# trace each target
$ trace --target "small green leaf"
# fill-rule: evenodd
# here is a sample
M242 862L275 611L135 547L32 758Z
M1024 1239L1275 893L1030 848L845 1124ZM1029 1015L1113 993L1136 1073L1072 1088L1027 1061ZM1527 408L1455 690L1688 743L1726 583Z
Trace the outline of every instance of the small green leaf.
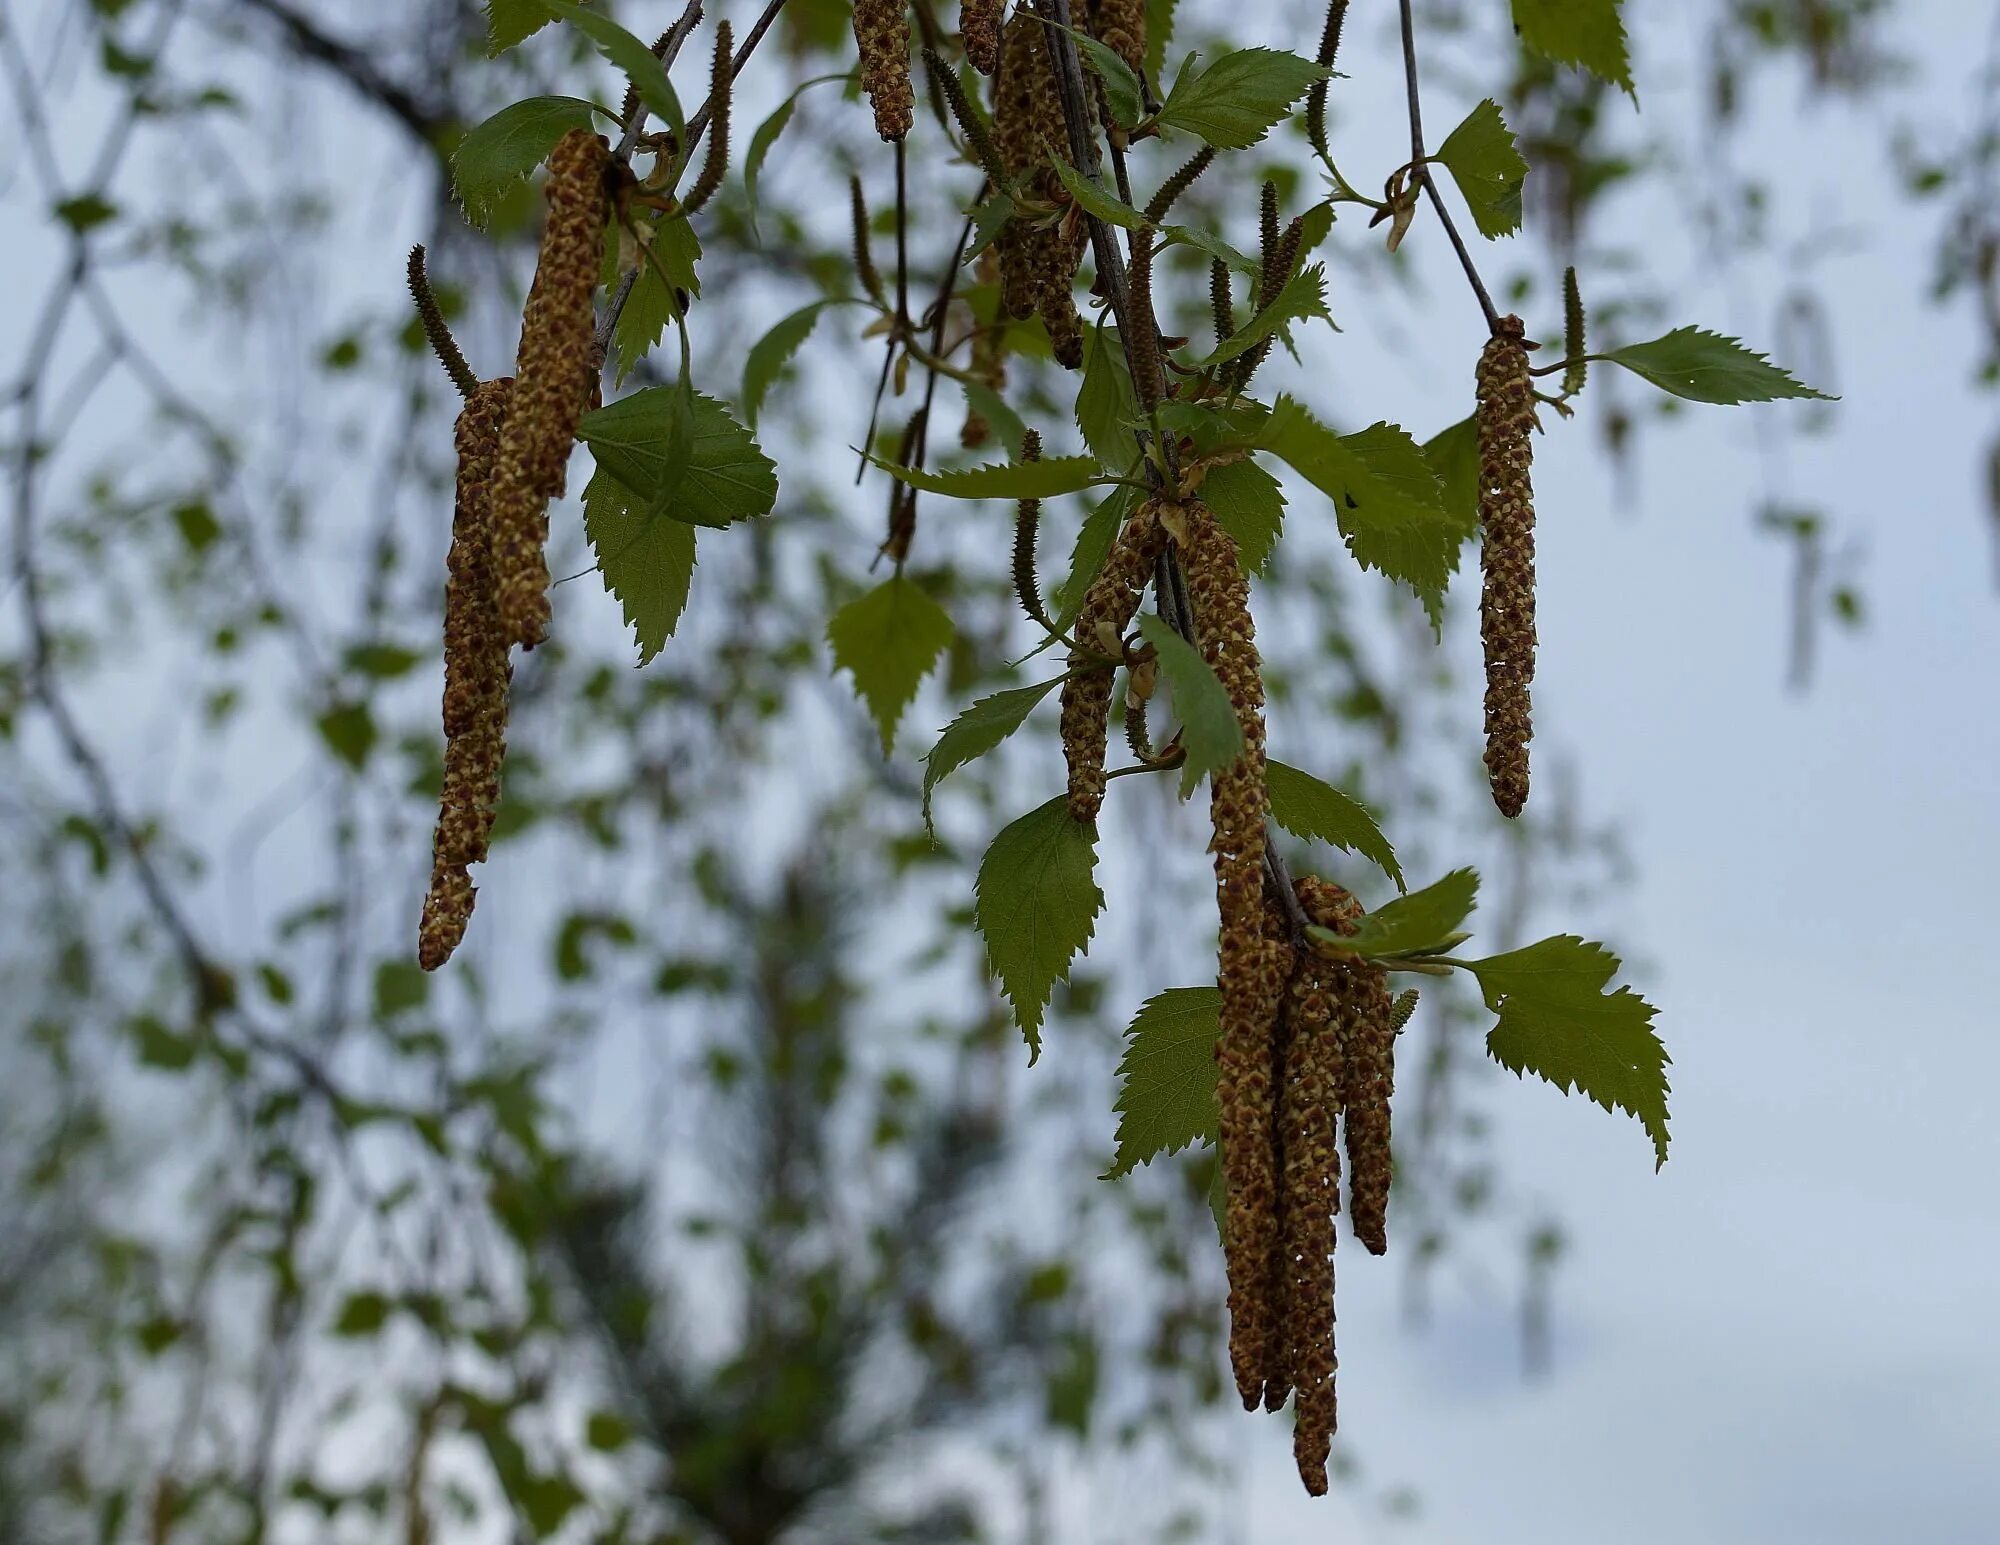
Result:
M972 468L934 473L893 464L871 457L896 480L924 491L955 498L1016 500L1024 498L1049 498L1079 491L1103 480L1103 472L1095 456L1045 458L1034 462L995 463Z
M1216 1142L1219 1122L1216 1095L1215 1043L1219 1033L1220 992L1213 986L1167 989L1144 1004L1125 1031L1126 1047L1117 1071L1121 1086L1114 1107L1119 1115L1114 1162L1103 1178L1119 1178L1159 1155L1175 1153L1193 1144Z
M352 769L358 772L364 767L378 739L378 731L369 708L365 702L353 702L335 706L319 716L316 723L323 740L334 753Z
M1420 954L1448 947L1476 903L1478 874L1470 868L1453 871L1434 884L1403 896L1365 915L1355 933L1346 937L1321 929L1313 929L1315 935L1349 952L1369 959Z
M1148 614L1139 621L1141 635L1157 649L1160 674L1171 692L1174 711L1182 725L1182 745L1186 755L1181 771L1180 796L1187 799L1202 778L1230 767L1246 749L1241 728L1226 689L1198 651L1160 617Z
M934 787L956 769L994 749L1017 730L1040 701L1061 682L1061 677L1037 684L1003 691L974 702L949 725L925 760L923 811L927 828L931 823L931 800Z
M631 1423L617 1413L608 1411L593 1411L587 1419L585 1436L588 1447L601 1452L617 1452L627 1446L634 1435Z
M811 334L822 311L839 302L834 299L823 299L812 303L786 316L769 329L749 351L745 365L742 390L744 414L751 428L755 428L762 404L770 389Z
M1130 425L1140 412L1117 328L1099 325L1085 335L1085 362L1075 404L1076 421L1086 446L1103 466L1128 466L1136 459L1139 450Z
M1620 364L1663 390L1687 400L1725 405L1786 399L1835 400L1803 383L1739 341L1704 329L1685 326L1653 340L1592 357Z
M191 552L199 553L208 549L222 535L222 526L206 501L192 500L176 505L170 512L183 541Z
M169 1029L163 1022L151 1015L141 1014L128 1021L127 1028L133 1038L141 1065L169 1072L181 1072L190 1067L195 1059L197 1046L194 1038Z
M1196 368L1208 368L1236 358L1293 321L1313 317L1329 317L1325 297L1325 271L1323 265L1310 265L1291 277L1270 304L1259 311L1226 341L1196 362Z
M1267 786L1271 816L1281 827L1304 839L1323 841L1346 852L1356 853L1378 866L1396 885L1399 891L1406 890L1405 878L1395 852L1368 810L1345 793L1301 770L1272 759L1267 764Z
M389 959L378 963L375 969L373 983L374 1014L379 1018L387 1018L404 1011L421 1007L428 999L430 977L413 960Z
M753 243L761 246L761 234L758 224L758 191L762 168L769 153L793 117L800 97L809 87L832 81L849 79L850 75L846 72L822 75L805 81L759 124L749 143L744 164L744 180L748 217Z
M1498 105L1490 99L1481 102L1456 128L1431 158L1447 167L1458 186L1481 233L1492 240L1519 231L1523 216L1522 193L1528 170Z
M346 1338L361 1338L376 1335L385 1325L392 1306L389 1300L380 1292L360 1291L349 1295L344 1301L332 1328L333 1335Z
M1620 15L1620 0L1511 0L1514 25L1524 45L1560 63L1577 65L1631 93L1633 89L1626 36Z
M672 518L648 515L621 482L599 467L584 492L584 525L607 590L619 600L626 621L633 629L642 667L656 657L674 631L689 596L696 559L696 533L693 525Z
M1063 27L1076 43L1080 56L1100 78L1104 85L1106 100L1113 122L1126 128L1136 127L1144 114L1143 88L1138 77L1117 52L1095 38L1073 28Z
M1209 467L1199 489L1199 497L1237 545L1240 566L1247 575L1261 572L1275 549L1283 521L1286 502L1278 479L1247 455L1242 460Z
M1011 198L996 192L967 212L973 220L973 230L967 243L965 261L971 263L994 242L1005 225L1015 217L1016 205Z
M1463 544L1477 529L1446 509L1437 475L1410 437L1398 427L1381 422L1355 434L1338 437L1288 396L1281 396L1256 437L1256 446L1273 451L1327 495L1333 503L1340 529L1357 561L1411 587L1422 600L1435 628L1441 625L1443 596Z
M983 416L994 435L998 437L1010 460L1017 460L1027 426L999 392L979 381L969 379L959 383L965 395L969 412Z
M1557 936L1509 953L1467 964L1478 977L1487 1006L1500 1017L1486 1041L1490 1055L1512 1072L1533 1072L1566 1092L1575 1087L1606 1109L1620 1108L1637 1117L1653 1142L1657 1167L1665 1163L1668 1145L1666 1051L1651 1026L1656 1009L1626 986L1611 994L1603 991L1621 964L1604 946L1572 936Z
M156 1358L182 1339L187 1328L183 1322L169 1315L153 1315L141 1322L134 1328L134 1338L147 1358Z
M1138 490L1120 486L1096 505L1080 527L1073 549L1068 576L1050 595L1049 602L1059 623L1066 629L1079 611L1089 586L1103 565L1123 525L1137 507Z
M1104 897L1094 880L1096 828L1071 818L1066 795L1060 795L1010 824L996 837L981 862L975 886L975 922L985 942L989 965L1009 1000L1031 1048L1031 1063L1040 1056L1040 1025L1055 982L1066 975L1070 961L1088 946Z
M1124 203L1093 179L1083 175L1061 157L1051 155L1049 162L1072 199L1088 213L1108 223L1125 229L1140 230L1147 228L1147 222L1139 211Z
M552 16L535 0L484 0L487 17L487 50L489 57L495 57L518 44L551 22Z
M468 132L450 156L454 190L471 224L484 227L501 198L540 166L556 143L571 129L591 127L596 110L592 104L572 97L535 97L509 105Z
M1225 53L1198 75L1192 75L1193 54L1189 55L1158 117L1163 125L1187 130L1219 149L1246 149L1260 141L1315 80L1330 78L1332 72L1294 54L1263 48L1252 48Z
M1238 272L1255 277L1261 273L1261 260L1235 248L1201 227L1167 223L1159 228L1164 243L1188 245L1212 258L1218 259Z
M672 488L671 518L689 523L717 527L770 512L779 489L774 465L723 404L701 393L692 393L692 432L684 468L671 453L677 385L643 389L584 416L578 435L590 445L597 462L649 508L662 488Z
M885 756L891 752L895 728L920 683L953 639L955 631L947 613L907 577L900 573L838 610L826 629L836 668L848 670L879 731Z
M343 652L342 661L346 668L377 680L396 679L408 674L424 657L420 652L403 646L379 641L354 644Z
M616 381L621 383L638 362L658 346L667 326L681 313L676 288L697 296L701 291L695 265L701 254L699 240L686 217L672 217L652 226L651 259L642 258L612 337Z
M1442 490L1442 504L1447 516L1455 525L1469 533L1477 530L1480 474L1477 422L1475 417L1469 416L1440 432L1422 446L1423 456L1438 479Z
M1165 50L1172 39L1177 0L1145 0L1146 36L1144 63L1146 78L1160 80L1164 67Z
M679 144L685 141L685 125L681 104L661 62L644 42L601 13L588 10L570 0L536 0L546 11L575 27L594 43L600 53L626 76L647 106L662 118Z
M119 212L117 207L96 193L88 193L60 201L54 207L55 215L77 235L82 235L115 219Z

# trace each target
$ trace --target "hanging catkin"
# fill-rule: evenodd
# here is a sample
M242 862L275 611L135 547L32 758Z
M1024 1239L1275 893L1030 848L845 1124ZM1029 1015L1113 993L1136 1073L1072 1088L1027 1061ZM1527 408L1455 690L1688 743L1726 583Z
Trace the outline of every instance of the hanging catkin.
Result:
M1479 446L1483 585L1480 617L1486 676L1485 718L1486 760L1495 805L1509 818L1520 814L1529 791L1529 747L1532 731L1530 692L1535 663L1534 526L1531 431L1535 426L1535 398L1522 321L1511 315L1500 319L1482 354L1477 374L1477 427Z
M1088 228L1071 207L1070 197L1048 160L1052 156L1071 161L1068 137L1043 22L1031 12L1017 9L1003 30L1003 60L994 108L993 139L1004 170L1028 195L1065 213L1037 222L1022 218L1008 221L998 237L1003 305L1017 319L1040 313L1047 328L1056 358L1069 369L1081 365L1082 330L1073 295L1073 284L1088 240Z
M1146 0L1099 0L1095 14L1094 32L1098 39L1113 49L1136 74L1144 71L1146 45Z
M1080 647L1069 655L1070 674L1064 682L1061 697L1061 734L1068 770L1068 809L1078 822L1093 823L1102 805L1105 789L1105 758L1115 667L1097 657L1119 658L1124 634L1138 608L1142 593L1167 538L1158 516L1158 501L1148 501L1125 523L1103 565L1087 590L1071 632Z
M444 619L445 684L442 709L446 740L442 796L434 840L433 873L420 920L418 961L424 970L435 970L448 959L464 935L475 900L468 867L486 857L498 798L508 710L509 644L498 617L490 546L492 474L514 382L504 378L477 386L459 416L455 431L458 471Z
M1179 510L1185 538L1179 542L1197 646L1229 696L1245 743L1242 755L1211 777L1211 837L1219 916L1218 983L1221 999L1217 1051L1220 1130L1228 1205L1224 1245L1230 1288L1232 1370L1246 1410L1262 1403L1273 1325L1269 1297L1269 1264L1278 1222L1278 1187L1272 1133L1277 1114L1273 1063L1277 1022L1289 972L1286 947L1267 936L1263 893L1266 814L1263 691L1245 580L1239 566L1236 544L1204 506L1191 500Z
M960 25L966 54L973 67L981 74L991 76L999 66L1000 50L1000 22L1005 0L961 0Z
M605 184L608 150L604 139L579 128L566 134L548 157L547 214L535 276L526 303L509 408L497 450L493 472L492 551L500 621L508 639L528 649L545 637L549 615L547 566L548 502L563 492L567 460L597 380L593 298L599 277L608 207Z
M914 94L910 78L908 0L854 0L852 23L859 55L863 88L870 101L878 134L884 141L898 141L908 133L914 122Z
M1340 1040L1334 1023L1339 1001L1329 982L1327 964L1310 957L1302 961L1289 993L1289 1038L1281 1113L1281 1138L1284 1156L1284 1252L1290 1268L1280 1335L1286 1344L1295 1400L1294 1454L1300 1477L1309 1493L1322 1496L1327 1488L1325 1466L1337 1420L1334 1265L1340 1172L1336 1133Z

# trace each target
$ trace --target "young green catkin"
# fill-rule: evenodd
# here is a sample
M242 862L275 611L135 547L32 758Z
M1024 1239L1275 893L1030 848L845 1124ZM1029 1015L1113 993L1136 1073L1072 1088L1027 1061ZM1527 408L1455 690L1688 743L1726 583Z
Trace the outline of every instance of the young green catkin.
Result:
M1217 153L1213 147L1205 145L1164 181L1144 210L1145 220L1154 225L1160 224L1180 197L1205 171L1214 160Z
M1068 655L1071 674L1063 682L1060 710L1061 735L1068 772L1068 806L1073 819L1086 824L1094 822L1102 805L1106 785L1105 760L1115 665L1099 656L1116 657L1168 536L1159 519L1158 501L1148 501L1125 523L1103 565L1087 589L1071 630L1079 647Z
M1588 363L1585 313L1575 266L1566 267L1564 279L1565 367L1563 379L1564 396L1574 396L1582 390L1587 380Z
M956 74L945 59L932 48L923 49L927 77L936 87L952 120L958 127L974 157L996 189L1004 184L1006 175L998 147L983 119L973 109Z
M1482 354L1477 373L1476 423L1480 461L1479 513L1482 537L1481 631L1485 663L1485 759L1495 805L1508 817L1519 816L1529 792L1529 746L1532 733L1531 686L1535 666L1534 513L1531 474L1535 397L1522 321L1512 315L1501 318Z
M863 89L872 106L877 133L885 141L893 142L906 136L914 123L914 93L910 78L908 0L854 0L852 23L858 51Z
M1012 563L1012 574L1018 600L1028 618L1036 622L1052 634L1057 631L1043 604L1036 575L1036 547L1041 501L1033 497L1018 500ZM1020 459L1024 464L1039 461L1041 457L1041 440L1038 432L1031 428L1024 431Z
M443 965L465 934L476 895L467 870L486 857L498 799L508 711L509 645L497 611L490 543L492 475L514 382L505 377L476 387L459 416L455 430L458 470L444 618L445 683L442 707L445 738L443 787L434 841L432 878L419 925L419 963L427 972Z
M868 211L859 175L850 174L850 189L852 232L852 255L857 278L866 293L879 304L886 304L886 292L872 256Z
M1305 118L1309 143L1322 160L1329 155L1325 118L1328 81L1322 78L1313 82L1308 92ZM1330 0L1315 61L1324 68L1331 68L1337 55L1349 0Z
M480 384L453 338L431 286L426 271L426 249L420 244L412 247L407 266L407 279L424 333L433 351L462 396L469 398Z
M980 74L992 76L999 67L1000 51L1000 24L1005 0L960 0L960 27L968 60Z
M605 181L609 150L603 138L580 128L567 133L548 156L547 211L535 276L525 306L510 403L495 459L493 479L492 547L499 615L508 638L532 649L546 635L549 613L547 564L548 502L563 492L566 466L580 420L591 399L597 376L593 298L599 280L608 204Z

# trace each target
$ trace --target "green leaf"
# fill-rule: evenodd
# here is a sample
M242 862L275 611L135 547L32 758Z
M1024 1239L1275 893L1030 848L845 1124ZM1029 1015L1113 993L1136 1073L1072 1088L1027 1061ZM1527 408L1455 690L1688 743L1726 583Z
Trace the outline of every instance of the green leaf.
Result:
M659 344L667 326L680 314L680 305L674 293L677 288L698 296L701 288L695 265L701 254L700 242L686 217L672 217L654 224L650 260L642 257L614 332L613 345L617 383L622 383L633 367Z
M385 1325L392 1306L388 1298L375 1291L361 1291L349 1295L344 1301L332 1328L333 1335L346 1338L359 1338L373 1336Z
M483 227L504 195L536 170L559 140L572 129L592 126L596 109L589 103L575 98L550 96L526 99L503 109L468 132L450 156L454 192L472 224Z
M1126 1047L1117 1071L1121 1086L1113 1108L1119 1113L1114 1162L1103 1178L1119 1178L1159 1155L1175 1153L1195 1143L1215 1143L1219 1125L1215 1045L1219 1032L1220 992L1213 986L1169 989L1144 1003L1126 1030Z
M633 393L584 416L578 435L590 445L596 462L650 509L661 488L672 488L672 519L715 528L770 512L779 489L774 465L723 404L701 393L692 393L692 430L685 467L678 466L672 454L673 399L682 389L663 385Z
M171 1030L153 1015L141 1014L128 1021L127 1029L133 1037L140 1065L168 1072L181 1072L189 1068L195 1059L197 1047L195 1038Z
M1422 454L1441 484L1443 507L1449 519L1469 533L1477 530L1480 468L1476 417L1470 416L1440 432L1422 446Z
M1031 1063L1040 1056L1040 1025L1055 982L1066 975L1071 958L1087 949L1104 897L1094 880L1096 828L1071 818L1066 795L1059 795L1001 830L982 860L975 885L975 923L986 944L989 966L999 981L1031 1048Z
M955 630L947 613L906 576L898 574L838 610L826 629L836 668L848 670L879 731L884 755L890 754L896 726L921 681L953 639Z
M1350 796L1304 771L1275 760L1267 761L1267 786L1271 816L1281 827L1304 839L1323 841L1346 852L1355 853L1377 865L1403 892L1408 887L1395 852L1369 811Z
M535 0L486 0L487 24L487 50L489 57L496 57L549 24L553 17Z
M834 299L822 299L797 310L776 323L752 346L746 359L742 390L743 411L751 427L755 428L762 404L770 389L811 334L822 310L839 302Z
M646 105L663 119L674 135L676 143L684 143L686 138L683 111L666 71L648 45L603 14L586 9L570 0L537 0L550 14L569 23L591 40L605 58L626 75Z
M1189 79L1194 55L1190 53L1158 117L1163 125L1187 130L1220 149L1245 149L1259 142L1315 80L1330 78L1333 72L1291 53L1263 48L1251 48L1223 54L1207 69Z
M1511 0L1515 27L1524 45L1560 63L1580 66L1629 92L1633 90L1626 38L1620 14L1620 0Z
M1605 946L1573 936L1557 936L1509 953L1467 963L1478 978L1488 1008L1500 1016L1487 1041L1489 1054L1517 1075L1532 1071L1565 1092L1575 1087L1606 1109L1620 1108L1638 1118L1653 1143L1657 1167L1665 1162L1668 1144L1666 1052L1651 1026L1656 1009L1626 986L1611 994L1603 991L1621 964Z
M949 724L925 760L923 811L927 829L931 824L932 791L942 779L965 764L993 750L1018 729L1032 711L1062 679L1057 678L1039 684L1006 690L976 701Z
M1725 405L1786 399L1835 400L1803 384L1762 355L1736 340L1704 329L1683 326L1659 338L1591 357L1620 364L1663 390L1687 400Z
M663 515L648 515L626 487L601 467L593 475L584 493L584 525L607 590L619 600L626 622L633 630L642 667L656 657L676 628L689 596L696 559L696 528Z
M1080 56L1103 81L1106 100L1113 122L1126 128L1135 128L1144 115L1143 91L1139 78L1119 54L1104 43L1074 28L1062 27L1076 43Z
M1431 158L1447 167L1458 186L1481 233L1491 240L1519 231L1523 216L1522 191L1528 170L1498 105L1490 99L1481 102L1456 128Z
M1048 597L1058 623L1066 630L1081 608L1085 593L1106 559L1123 525L1137 507L1138 490L1120 486L1090 512L1080 528L1073 548L1068 576Z
M1051 155L1049 162L1073 200L1091 215L1121 228L1138 230L1147 228L1147 222L1139 211L1121 201L1092 178L1086 177L1060 157Z
M96 193L87 193L60 201L54 207L54 214L77 235L82 235L115 219L119 211L117 207Z
M1164 67L1164 53L1172 37L1177 4L1177 0L1145 0L1146 42L1143 62L1147 79L1158 80Z
M1422 600L1435 628L1441 625L1443 596L1462 546L1477 528L1446 509L1437 475L1410 437L1398 427L1381 422L1355 434L1337 437L1288 396L1281 396L1258 434L1255 444L1280 456L1332 500L1342 534L1357 561L1411 587Z
M955 498L994 499L1050 498L1079 491L1103 480L1102 468L1094 456L1048 458L1032 462L996 463L940 473L899 466L878 458L871 458L896 480L924 491Z
M984 417L993 433L998 437L1010 460L1018 460L1027 425L998 392L981 382L969 379L959 383L967 400L968 411Z
M763 165L770 151L791 120L799 99L808 88L830 81L850 79L849 73L844 72L818 76L804 82L759 124L749 143L744 164L744 180L748 218L753 242L761 247L761 234L758 223L758 188Z
M1127 466L1136 460L1139 450L1130 425L1138 416L1139 409L1118 329L1100 325L1086 333L1084 369L1075 404L1076 422L1086 445L1103 466Z
M1177 224L1167 224L1159 228L1164 244L1179 244L1191 246L1209 257L1219 259L1232 269L1253 277L1260 274L1262 261L1228 244L1215 235L1199 227Z
M1240 568L1247 574L1261 573L1274 550L1281 529L1286 502L1278 479L1247 455L1241 460L1208 467L1198 494L1217 522L1237 543Z
M1460 926L1476 905L1478 873L1470 868L1453 871L1434 884L1403 896L1365 915L1354 935L1342 936L1317 927L1311 932L1342 950L1371 959L1433 952L1456 941Z
M1292 321L1329 315L1325 298L1325 271L1322 264L1308 266L1290 278L1276 297L1227 340L1196 363L1196 368L1207 368L1236 358Z
M354 771L360 771L365 765L378 739L378 731L366 702L352 702L335 706L319 716L315 722L322 738L331 750Z
M1139 621L1140 634L1157 649L1160 673L1171 692L1174 710L1182 725L1182 743L1186 756L1181 771L1180 794L1185 800L1203 778L1232 766L1245 750L1241 727L1226 689L1197 649L1157 615L1148 614Z
M375 969L373 983L374 1014L379 1018L386 1018L403 1011L420 1007L427 1001L431 978L413 960L389 959L378 962Z
M190 500L177 505L169 512L183 541L191 552L200 553L208 549L222 535L222 527L209 504L201 500Z
M973 230L967 244L965 262L970 263L995 241L1003 227L1016 215L1016 205L1011 198L996 192L968 211L973 221Z
M609 1411L593 1411L587 1419L585 1437L588 1447L601 1452L617 1452L628 1445L634 1434L630 1422L617 1413Z

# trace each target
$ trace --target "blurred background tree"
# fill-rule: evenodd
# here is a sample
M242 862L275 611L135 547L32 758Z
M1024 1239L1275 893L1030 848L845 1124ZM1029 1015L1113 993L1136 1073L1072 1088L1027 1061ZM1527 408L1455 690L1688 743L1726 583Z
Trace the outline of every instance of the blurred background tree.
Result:
M1112 884L1135 900L1062 993L1033 1075L964 928L971 862L1020 785L1050 782L1050 748L1019 744L958 775L926 837L911 753L952 704L1020 677L1000 525L933 511L910 561L959 627L941 696L924 695L892 760L826 659L824 617L861 582L884 532L886 484L852 478L877 362L831 310L757 421L762 440L791 448L779 514L701 545L696 596L670 646L641 672L570 517L557 516L557 636L521 669L501 840L469 949L434 981L411 958L438 779L436 624L448 522L448 395L400 292L402 251L420 239L476 369L506 366L537 215L526 186L477 232L451 204L444 160L466 127L529 89L570 91L602 67L555 32L489 64L484 13L468 0L332 5L293 0L9 0L0 13L10 247L0 383L11 567L0 653L0 859L10 877L1 958L0 1537L32 1541L1052 1539L1051 1475L1079 1466L1121 1504L1121 1538L1228 1538L1232 1481L1205 1413L1221 1399L1221 1285L1198 1156L1107 1186L1109 1074L1131 1006L1205 929L1199 869L1127 839ZM1745 297L1776 293L1777 354L1838 391L1840 324L1815 290L1816 259L1849 238L1851 211L1798 213L1756 150L1759 115L1873 108L1898 79L1886 0L1708 0L1684 8L1673 114L1636 116L1617 90L1519 54L1497 2L1419 6L1436 78L1467 98L1501 96L1534 170L1509 303L1548 321L1562 264L1583 268L1600 337L1681 318L1622 215L1631 198L1668 196ZM1617 842L1564 785L1519 829L1494 830L1462 705L1418 615L1333 564L1338 542L1301 519L1259 600L1296 741L1287 748L1371 803L1412 866L1475 840L1500 880L1501 948L1543 897L1589 900L1624 876ZM1528 1356L1544 1337L1561 1223L1511 1190L1482 1112L1489 1078L1466 1005L1443 993L1423 1007L1403 1085L1396 1200L1407 1302L1419 1313L1440 1263L1467 1259L1518 1299ZM803 88L751 191L737 170L704 227L703 360L739 362L775 319L848 285L847 173L869 185L881 235L888 163L849 87ZM1944 133L1883 115L1910 218L1938 223L1938 297L1966 309L2000 377L2000 144L1991 67L1973 111ZM1747 514L1794 548L1789 672L1805 683L1823 627L1863 617L1867 576L1834 515L1790 493L1785 447L1839 422L1818 408L1760 415L1766 477ZM804 83L851 69L846 6L790 0L736 107L739 147ZM1353 226L1335 232L1336 314L1379 355L1401 351L1418 268ZM1393 19L1357 4L1333 99L1336 144L1394 145L1368 105L1394 96ZM1028 422L1062 421L1073 385L1023 339L1007 401ZM914 187L915 269L935 277L965 189ZM1605 452L1636 478L1647 419L1612 386L1589 411ZM1388 1512L1438 1477L1373 1475L1363 1423L1346 1473ZM1259 148L1289 204L1311 199L1301 136ZM1189 209L1247 231L1254 188L1202 182ZM1256 38L1311 53L1318 14L1259 14ZM1436 398L1434 430L1464 415L1471 345ZM1233 18L1188 0L1175 43L1199 45ZM1345 370L1339 344L1316 340L1295 371ZM619 16L648 32L674 12L627 1Z

